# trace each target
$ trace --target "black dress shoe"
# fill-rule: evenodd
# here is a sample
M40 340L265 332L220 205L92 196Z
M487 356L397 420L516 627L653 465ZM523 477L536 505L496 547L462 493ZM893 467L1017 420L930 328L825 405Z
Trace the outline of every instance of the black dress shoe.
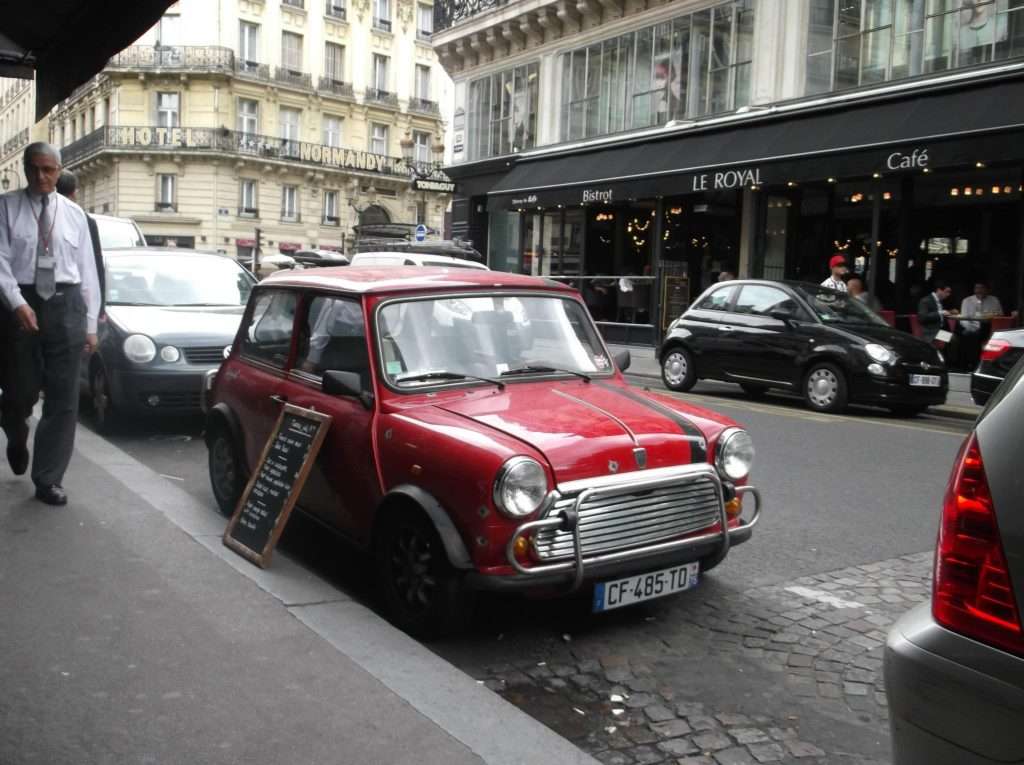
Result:
M8 461L13 472L17 475L23 475L26 471L29 465L30 456L26 444L14 442L9 442L6 449L6 453Z
M57 506L62 506L67 504L67 495L61 486L57 485L39 486L36 488L35 497L46 504Z

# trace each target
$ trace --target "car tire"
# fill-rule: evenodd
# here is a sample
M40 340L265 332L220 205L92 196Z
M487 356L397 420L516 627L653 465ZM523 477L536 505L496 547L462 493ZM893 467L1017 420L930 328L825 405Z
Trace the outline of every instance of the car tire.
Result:
M374 556L375 579L381 603L387 617L398 628L419 639L434 639L460 631L468 622L472 607L472 596L463 586L462 578L450 564L440 538L430 521L420 512L409 509L397 509L381 519L374 541Z
M241 456L237 445L228 428L224 424L214 426L207 440L208 448L208 467L211 489L221 514L229 518L234 512L245 485Z
M847 405L848 391L846 376L839 367L832 363L826 362L818 362L811 365L804 377L803 386L803 397L808 407L814 411L830 413L838 413L844 411Z
M769 390L768 386L746 383L740 383L741 388L747 396L753 399L759 399L764 397Z
M892 414L898 417L913 418L926 411L928 407L925 405L898 405L890 407Z
M94 428L99 434L108 435L116 431L119 419L110 390L109 380L103 362L98 361L92 365L89 376L89 397Z
M664 383L667 388L674 391L683 392L690 390L695 384L697 380L696 370L691 353L684 346L676 345L669 348L664 354L661 360L661 375Z

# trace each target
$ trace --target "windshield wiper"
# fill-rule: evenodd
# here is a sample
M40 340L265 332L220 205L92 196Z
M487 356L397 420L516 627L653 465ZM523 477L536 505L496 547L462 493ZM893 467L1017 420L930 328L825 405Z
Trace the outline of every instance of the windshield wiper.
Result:
M474 380L495 385L501 390L505 389L505 384L501 381L485 377L448 371L432 371L423 373L399 377L394 382L399 383L423 381L438 380Z
M587 382L591 381L590 375L579 371L556 367L544 364L531 364L510 369L501 373L502 377L508 376L538 373L560 373L572 375L581 378Z

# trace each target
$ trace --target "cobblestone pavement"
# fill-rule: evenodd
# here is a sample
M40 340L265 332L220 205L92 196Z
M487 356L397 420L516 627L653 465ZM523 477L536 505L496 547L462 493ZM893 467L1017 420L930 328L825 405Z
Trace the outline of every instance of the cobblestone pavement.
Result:
M886 703L881 670L884 641L889 626L910 607L928 598L933 553L927 552L743 591L729 587L726 567L707 577L695 591L597 617L569 616L547 620L545 627L518 628L514 619L498 625L505 633L437 649L491 688L610 765L669 763L681 765L738 765L744 763L885 763L889 761ZM551 623L574 632L551 634Z

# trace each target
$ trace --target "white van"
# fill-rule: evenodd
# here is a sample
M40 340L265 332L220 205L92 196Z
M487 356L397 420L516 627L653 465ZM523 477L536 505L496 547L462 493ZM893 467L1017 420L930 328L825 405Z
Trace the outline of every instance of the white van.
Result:
M94 214L90 216L96 221L101 247L104 251L111 249L143 247L148 246L145 238L134 220L127 218L122 218L100 214Z
M469 260L447 256L420 253L386 252L364 252L353 255L350 263L351 267L364 266L425 266L455 268L464 268L480 270L490 270L486 265Z

